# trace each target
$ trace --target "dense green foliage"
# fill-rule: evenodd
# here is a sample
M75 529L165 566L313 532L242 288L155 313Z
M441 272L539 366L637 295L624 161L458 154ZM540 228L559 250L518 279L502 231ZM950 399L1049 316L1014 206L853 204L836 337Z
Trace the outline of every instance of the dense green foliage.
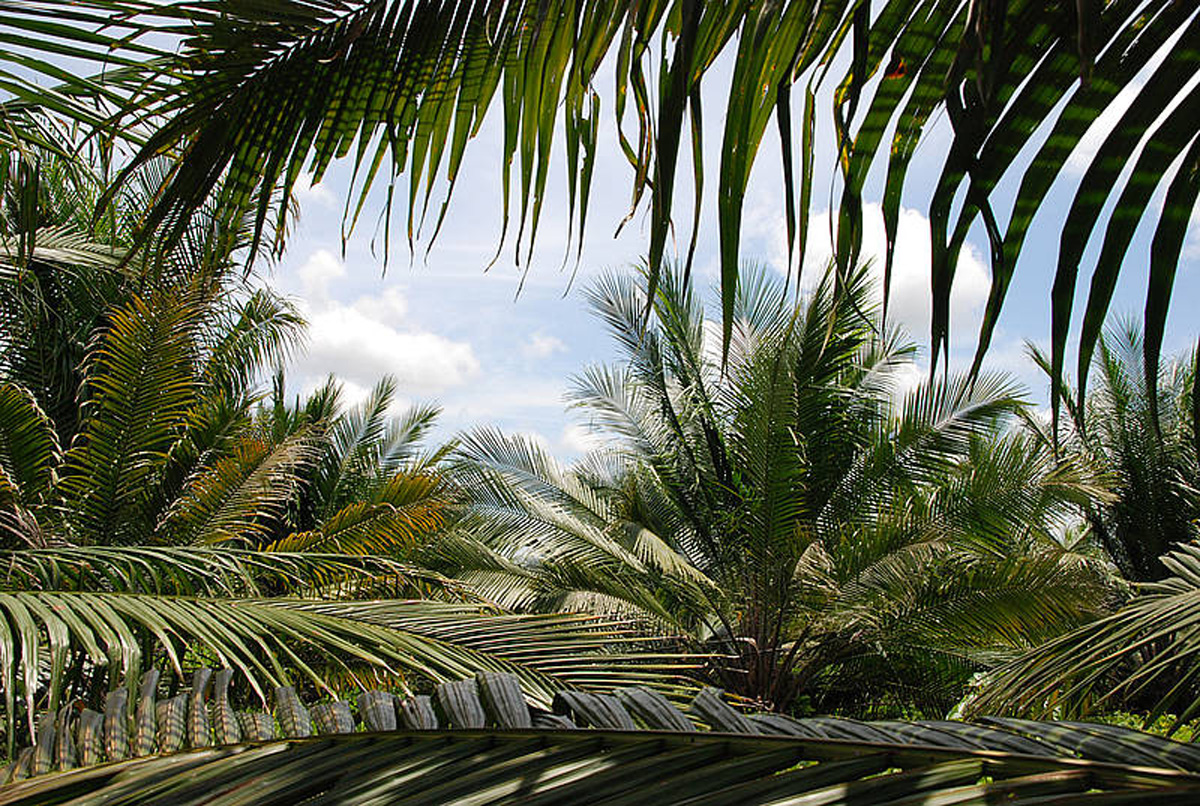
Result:
M523 618L505 615L465 586L412 563L416 550L441 528L452 491L419 442L437 411L424 406L390 417L394 383L384 378L361 406L346 410L333 380L296 405L286 403L281 375L268 395L259 386L298 342L305 324L288 302L249 283L235 254L245 240L216 234L214 219L193 218L196 234L154 261L127 260L132 222L124 196L114 198L109 231L80 216L77 195L101 180L45 154L46 172L28 176L5 201L5 259L0 264L0 316L8 341L0 365L0 543L5 569L0 592L0 684L8 747L13 745L19 720L33 733L36 712L77 699L94 704L110 688L158 667L176 681L197 661L221 662L239 671L258 695L288 680L328 689L375 677L404 688L485 669L514 671L544 700L561 685L635 679L670 689L675 683L673 662L642 652L631 666L623 656L631 633L613 621L573 615ZM34 240L32 249L16 249L25 233Z
M943 379L907 392L898 386L912 350L894 332L881 337L866 272L860 270L836 291L833 272L799 306L790 301L783 279L753 268L739 282L732 341L725 366L698 298L674 271L663 275L646 321L646 285L626 275L607 275L588 292L593 306L609 327L625 361L589 368L574 381L574 402L600 430L605 448L565 469L530 442L484 430L464 437L456 468L470 503L457 530L485 545L487 554L465 552L454 572L501 602L537 611L567 608L632 616L685 634L697 650L718 654L710 673L727 688L775 709L788 710L801 693L819 708L877 712L916 707L932 714L949 710L970 674L1097 613L1107 588L1104 568L1057 541L1073 515L1104 500L1105 491L1086 466L1060 457L1012 425L1022 405L1013 386L1001 376Z
M234 668L254 698L289 682L323 695L374 684L409 693L486 670L513 673L541 706L565 687L599 690L639 683L677 697L707 682L765 710L939 717L950 711L1059 717L1127 709L1189 721L1200 715L1200 353L1159 361L1168 302L1197 193L1200 10L1171 0L1068 4L928 2L866 2L435 3L413 0L76 0L22 0L0 20L0 689L8 750L48 711L100 704L109 690L159 672L172 690L199 664ZM642 272L605 274L587 294L620 350L620 363L582 369L572 399L604 441L600 449L565 466L532 441L482 426L438 448L424 444L439 411L430 405L395 414L396 382L382 377L361 405L345 407L337 380L290 400L283 369L304 341L299 311L253 273L261 254L284 249L296 182L348 156L354 168L350 229L378 179L406 201L409 244L444 220L431 188L454 188L464 151L494 100L504 108L504 235L515 190L518 260L531 256L560 114L565 121L570 219L583 238L602 100L592 83L608 53L615 53L619 139L635 171L633 208L649 197L651 233ZM992 287L973 371L906 383L914 348L884 317L898 216L910 160L944 108L953 134L932 198L932 364L945 355L954 267L970 227L981 220L992 247ZM788 279L738 265L743 196L762 136L774 115L782 138L790 260L802 249L812 200L816 91L831 85L841 183L835 260L812 290L792 296ZM1050 379L1053 416L1045 423L1011 382L981 364L1034 216L1093 123L1112 109L1119 119L1087 164L1061 230L1049 353L1033 352ZM721 278L713 317L689 277L703 190L701 82L725 50L735 50L717 183ZM1144 325L1102 327L1131 238L1157 206ZM884 308L859 261L864 181L886 154ZM666 255L684 118L691 120L696 207L687 259L678 267ZM1096 230L1102 231L1082 326L1076 389L1062 375L1079 265ZM798 172L793 165L791 89L805 82ZM1011 215L997 217L990 200L1016 191ZM62 57L99 68L92 78L57 65ZM967 784L983 774L979 765L954 769ZM636 108L636 136L622 122Z

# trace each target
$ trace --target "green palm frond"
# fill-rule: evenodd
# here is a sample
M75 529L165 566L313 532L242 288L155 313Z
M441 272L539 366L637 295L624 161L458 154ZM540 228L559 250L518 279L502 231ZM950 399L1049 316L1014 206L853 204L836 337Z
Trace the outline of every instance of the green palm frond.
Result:
M460 437L454 474L463 493L464 514L456 525L461 538L448 545L434 544L431 556L449 564L454 574L471 583L486 598L511 606L543 612L560 609L622 615L675 629L687 629L707 607L703 601L712 584L678 549L642 525L622 515L616 493L558 463L532 440L481 428ZM482 544L476 552L465 548L464 541Z
M532 617L504 616L484 607L464 607L425 601L317 602L288 599L202 598L106 592L21 591L0 593L0 676L11 738L19 700L33 736L33 710L40 705L55 710L73 689L81 692L101 678L136 689L139 676L152 664L181 675L195 657L234 669L262 701L269 687L300 681L329 692L332 683L380 678L442 681L461 678L482 670L516 673L536 700L548 705L555 692L569 683L603 688L627 681L678 691L695 662L688 656L661 655L640 651L636 637L620 624L587 616Z
M137 530L145 528L149 513L145 511L148 490L161 470L169 448L182 434L197 391L192 368L195 357L193 337L201 311L194 301L187 299L136 299L110 316L110 326L99 336L89 355L86 376L85 424L76 442L67 450L60 486L61 494L71 502L71 524L81 542L127 542L138 539Z
M7 552L2 555L5 567L4 588L12 590L79 591L100 591L177 596L260 597L282 594L345 598L376 598L385 591L397 596L463 598L466 594L461 584L411 564L380 556L244 550L225 546L215 548L193 547L96 546L92 547L64 547Z
M38 520L39 512L48 503L62 455L53 422L43 411L32 394L21 386L10 382L0 382L0 531L6 535L6 544L12 539L31 545L40 545L46 540Z
M440 529L445 522L447 505L446 482L432 473L412 474L399 472L369 499L353 501L325 518L315 530L292 534L267 546L266 551L323 552L347 554L411 555L417 547Z
M299 609L367 622L441 641L517 667L518 672L531 679L541 677L531 692L540 699L553 697L555 683L606 691L620 685L647 685L675 698L695 691L694 675L705 658L684 650L674 638L639 631L624 620L579 613L509 614L484 605L437 602L325 602L294 602Z
M212 544L230 542L256 546L264 542L284 525L289 503L294 499L302 482L303 471L315 463L320 452L311 429L303 429L275 445L253 430L241 436L230 449L187 481L183 490L166 511L156 530L163 538L173 543L201 543Z
M262 367L282 367L303 339L304 320L291 302L265 289L258 289L238 305L220 313L228 320L214 330L219 340L208 349L208 356L201 374L204 382L215 387L232 390L250 389Z
M123 255L121 251L107 244L99 243L72 227L64 226L40 227L33 235L27 259L59 267L74 269L114 270L120 265ZM0 239L0 273L8 274L20 271L23 263L18 245L6 239Z
M564 147L570 237L583 239L597 150L602 95L593 85L604 62L616 67L612 102L618 143L633 168L632 207L648 202L650 287L658 283L677 206L675 191L684 126L691 126L693 254L704 183L702 96L721 53L737 53L724 101L716 199L724 342L732 339L745 190L772 120L780 132L789 264L801 265L814 197L816 104L828 89L841 188L835 252L843 275L857 263L864 230L862 201L867 178L886 164L884 291L889 291L902 202L919 142L950 134L950 148L921 175L937 176L930 207L933 363L949 345L949 302L958 257L970 229L980 222L989 238L993 281L978 347L980 358L987 349L1034 219L1057 182L1081 169L1063 219L1052 302L1052 366L1060 377L1080 265L1091 245L1097 257L1081 331L1080 368L1088 366L1133 234L1146 218L1155 221L1146 309L1148 378L1151 384L1192 207L1200 190L1192 114L1200 99L1190 82L1200 68L1200 18L1189 4L1163 0L1073 4L1006 3L989 6L955 0L870 5L855 1L703 4L682 0L646 8L574 1L447 4L417 0L333 2L279 1L269 9L249 0L83 0L67 8L50 0L27 0L8 16L2 63L20 68L1 88L5 99L37 104L98 129L116 129L84 99L98 99L103 109L121 108L124 124L157 124L127 171L170 151L187 157L172 167L146 222L179 237L195 209L214 196L226 220L252 220L255 244L277 244L286 212L273 201L307 173L319 181L337 158L348 157L354 169L346 224L352 227L378 182L403 204L407 240L439 230L469 143L497 105L503 114L502 241L515 229L517 262L529 259L547 188L551 154ZM68 55L98 66L90 80L55 67L48 54ZM130 74L141 63L144 85L132 91ZM995 209L1017 188L1010 210Z
M53 482L55 471L61 459L61 449L51 420L43 411L32 394L20 385L0 381L0 471L12 487L18 503L29 505L47 493Z
M395 379L386 375L375 385L361 404L333 418L327 443L313 477L313 493L319 504L316 520L328 519L339 509L356 499L376 495L416 452L416 444L427 432L439 413L436 407L420 406L407 410L398 418L391 414L397 387Z
M344 722L326 719L320 736L312 736L304 714L305 729L269 742L211 747L203 743L186 752L73 769L73 759L48 776L57 748L54 725L46 725L44 748L28 748L11 771L16 780L0 792L0 802L15 805L70 802L86 806L116 803L133 796L154 805L201 800L232 805L252 790L257 803L282 806L302 797L357 805L373 802L483 802L491 804L633 803L801 803L864 806L870 804L971 803L1172 804L1189 802L1200 790L1195 754L1187 746L1126 729L1030 722L1000 726L953 723L858 722L851 720L791 720L773 715L747 719L707 690L695 699L690 711L711 724L712 730L697 730L682 712L633 688L605 700L562 699L563 707L595 725L583 730L561 716L554 723L528 707L500 675L461 682L436 694L447 715L440 721L426 704L433 727L404 719L402 729L357 731L344 702ZM384 694L392 724L396 709Z
M1094 468L1113 493L1088 511L1088 526L1127 579L1145 582L1163 577L1167 572L1159 558L1172 547L1192 541L1196 535L1194 522L1200 514L1200 494L1194 481L1200 477L1200 454L1197 454L1191 393L1195 383L1194 356L1180 356L1154 366L1158 377L1153 385L1146 379L1145 342L1137 323L1119 318L1102 334L1091 370L1090 390L1082 406L1069 383L1060 383L1070 419L1064 427L1042 429L1044 442ZM1052 370L1044 353L1030 345L1031 356L1049 378Z
M1200 713L1196 684L1199 648L1195 626L1200 610L1200 547L1185 544L1161 558L1171 575L1159 581L1141 585L1138 595L1115 613L1048 642L996 671L972 707L975 712L1042 714L1056 711L1066 714L1079 714L1127 703L1151 709L1150 722L1169 710L1178 713L1180 725Z

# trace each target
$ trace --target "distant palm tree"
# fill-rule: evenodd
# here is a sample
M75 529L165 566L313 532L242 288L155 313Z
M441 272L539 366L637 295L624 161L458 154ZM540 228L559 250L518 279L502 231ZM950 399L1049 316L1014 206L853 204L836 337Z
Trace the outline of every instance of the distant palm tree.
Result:
M759 269L742 274L727 364L697 297L676 271L663 275L646 320L646 285L622 275L605 275L588 295L627 359L622 365L591 367L577 379L572 397L616 446L563 469L530 441L482 430L462 438L458 473L470 502L456 543L440 545L459 575L501 602L534 610L566 608L631 616L688 636L696 645L721 654L713 672L728 688L775 709L788 710L802 692L830 706L864 711L909 705L946 711L970 673L1095 615L1103 598L1105 573L1097 562L1083 562L1054 539L1101 490L1081 467L1057 460L1031 437L1004 428L1021 406L1010 383L993 374L927 384L899 398L897 374L912 352L895 333L880 335L867 272L859 269L837 285L832 271L802 305L790 302L783 280Z
M1196 406L1197 353L1182 354L1159 368L1157 386L1145 383L1141 332L1133 322L1119 321L1107 328L1092 369L1092 382L1083 407L1068 404L1069 427L1060 438L1060 451L1077 453L1108 477L1114 496L1089 508L1087 525L1134 588L1134 594L1114 613L1036 648L997 671L972 708L1033 714L1062 713L1077 715L1118 707L1150 711L1150 721L1169 710L1177 713L1179 725L1200 715L1200 689L1195 682L1200 670L1200 649L1195 626L1200 618L1200 470L1197 439L1200 409ZM1046 358L1034 348L1033 357L1048 371ZM1053 440L1048 432L1041 437L1047 445Z
M1143 335L1135 322L1120 319L1104 333L1091 369L1090 390L1082 407L1072 400L1075 391L1063 385L1069 420L1060 437L1063 451L1076 451L1109 477L1114 495L1106 505L1090 509L1088 522L1094 535L1103 544L1126 578L1138 582L1159 579L1168 573L1160 558L1177 546L1200 538L1200 460L1195 402L1196 380L1196 354L1183 355L1159 367L1156 384L1147 384ZM1031 347L1034 358L1045 371L1051 371L1045 355Z

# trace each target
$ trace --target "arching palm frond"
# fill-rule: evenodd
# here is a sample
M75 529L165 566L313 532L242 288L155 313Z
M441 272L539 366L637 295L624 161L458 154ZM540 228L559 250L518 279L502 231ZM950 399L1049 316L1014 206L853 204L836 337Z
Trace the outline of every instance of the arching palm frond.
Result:
M1138 595L1114 613L1037 647L994 673L971 708L976 712L989 711L1029 714L1058 713L1077 715L1125 704L1149 709L1151 722L1166 712L1178 713L1178 725L1200 714L1200 696L1196 685L1200 653L1195 625L1200 613L1200 549L1193 544L1180 546L1161 558L1170 575L1159 581L1140 584Z
M241 597L260 598L278 594L346 598L377 598L384 590L398 596L460 598L466 595L461 584L424 569L388 557L310 552L264 552L223 546L215 548L199 547L97 546L48 548L3 553L4 585L7 589L86 592L104 591L173 596Z
M14 539L36 546L44 540L38 521L38 512L48 501L61 458L61 451L53 423L28 390L11 382L0 382L0 529L5 535L5 542Z
M465 609L423 601L320 603L291 599L197 598L106 592L14 591L0 594L0 675L9 737L13 737L20 701L32 736L32 717L39 704L54 710L74 691L85 691L103 677L136 690L140 675L153 663L180 675L196 657L236 670L263 702L270 687L299 681L329 691L331 680L411 677L436 681L461 678L482 670L512 672L527 684L531 694L546 705L561 686L575 682L603 687L603 681L633 680L670 689L677 687L688 660L639 653L634 638L622 626L587 616L538 618L490 615L486 607ZM624 656L612 653L624 643L632 650Z
M603 691L624 685L646 685L674 698L695 691L694 675L703 659L685 651L675 640L658 635L647 636L624 621L580 613L553 613L522 615L497 612L488 606L432 602L296 602L295 606L307 611L349 618L444 642L448 647L481 654L485 662L478 668L489 669L511 663L525 679L535 681L531 693L544 703L564 684Z
M263 367L282 367L303 340L304 320L291 302L266 289L258 289L239 304L218 311L217 315L223 320L210 333L217 340L207 348L201 376L205 385L226 390L233 396L252 387Z
M1068 402L1069 427L1045 433L1042 440L1092 466L1107 479L1114 495L1088 510L1088 526L1127 579L1145 582L1163 577L1167 572L1159 558L1173 547L1196 539L1195 519L1200 516L1200 455L1196 444L1192 399L1195 386L1195 356L1181 356L1157 366L1157 383L1147 382L1143 335L1133 321L1117 319L1103 334L1091 370L1090 391L1082 405L1073 400ZM1030 346L1031 357L1047 375L1052 371L1047 358L1038 348ZM1063 396L1075 396L1069 384L1062 382Z
M463 512L456 525L459 535L449 544L434 543L430 555L493 601L542 613L558 609L616 614L676 629L694 622L709 581L680 554L657 535L620 515L610 491L558 464L532 440L481 429L462 436L455 454L455 476L463 495Z
M288 506L298 494L304 471L315 463L319 454L315 436L310 429L303 429L276 444L252 430L244 435L226 452L188 480L181 494L170 505L156 529L161 538L170 542L212 544L231 542L248 546L259 546L284 527Z
M43 411L32 394L26 389L12 382L0 382L0 471L10 483L20 502L28 504L47 493L53 481L54 473L61 458L61 449L51 420Z
M379 381L360 405L336 417L332 422L327 443L313 476L313 493L318 502L317 520L324 520L357 497L370 496L382 481L384 455L391 452L392 446L384 441L391 437L392 422L389 412L397 389L395 379L387 375Z

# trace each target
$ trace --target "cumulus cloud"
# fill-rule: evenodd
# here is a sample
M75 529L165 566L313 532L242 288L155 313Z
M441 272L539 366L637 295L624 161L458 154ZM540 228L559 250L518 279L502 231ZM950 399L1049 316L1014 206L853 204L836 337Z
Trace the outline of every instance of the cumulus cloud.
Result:
M525 358L534 360L547 358L554 354L567 351L566 345L556 337L537 331L529 336L527 340L521 347L521 353Z
M564 452L572 454L584 454L599 447L604 441L600 434L590 427L578 424L569 424L563 429L558 441L559 446Z
M931 321L931 291L930 270L932 248L928 219L918 211L902 207L899 217L890 292L889 317L917 338L927 338ZM990 274L977 250L969 242L961 249L950 300L952 339L971 338L977 333L990 285ZM786 226L782 211L776 205L768 206L753 211L746 233L749 248L758 248L769 263L781 272L786 271L788 260ZM803 270L805 286L814 287L832 254L830 212L826 211L811 216ZM872 203L864 206L862 260L873 260L873 271L881 282L886 251L886 235L880 205Z
M337 195L325 184L312 184L311 177L307 174L301 174L293 188L293 196L301 204L302 208L308 203L324 208L331 209L337 207L338 203Z
M361 297L349 303L337 300L333 288L346 274L345 266L327 250L320 250L312 255L298 271L302 292L301 305L309 322L309 349L298 361L296 369L302 377L319 378L333 373L358 388L370 388L385 373L395 376L401 389L410 394L431 394L464 384L479 373L480 365L470 343L451 340L435 333L417 328L407 321L408 305L401 290L391 286L378 296Z

